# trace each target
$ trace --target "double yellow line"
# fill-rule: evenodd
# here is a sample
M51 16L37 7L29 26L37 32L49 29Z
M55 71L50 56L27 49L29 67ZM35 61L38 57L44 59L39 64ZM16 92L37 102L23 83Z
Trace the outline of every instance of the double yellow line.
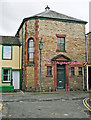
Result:
M86 108L90 111L91 111L91 107L88 103L87 101L91 98L85 98L84 100L83 98L83 103Z

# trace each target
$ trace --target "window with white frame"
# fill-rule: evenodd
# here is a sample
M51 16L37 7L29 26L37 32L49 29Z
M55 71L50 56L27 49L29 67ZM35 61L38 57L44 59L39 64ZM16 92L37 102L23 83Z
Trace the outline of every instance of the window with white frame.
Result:
M28 64L34 64L34 40L32 38L28 40Z
M11 80L11 69L2 69L2 75L3 81L1 82L10 82Z
M3 46L3 47L2 51L3 49L2 53L3 55L2 56L3 58L1 59L12 59L12 46Z

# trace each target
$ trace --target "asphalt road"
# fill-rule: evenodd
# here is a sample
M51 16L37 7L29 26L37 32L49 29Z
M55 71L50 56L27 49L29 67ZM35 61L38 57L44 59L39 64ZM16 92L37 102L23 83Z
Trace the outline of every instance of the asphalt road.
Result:
M0 103L3 105L0 111L0 116L2 116L4 118L90 118L91 112L83 103L84 98L88 98L89 97L89 93L85 92L69 92L51 93L46 94L44 93L32 93L26 92L28 93L19 92L17 93L6 93L2 95L2 100L0 100Z

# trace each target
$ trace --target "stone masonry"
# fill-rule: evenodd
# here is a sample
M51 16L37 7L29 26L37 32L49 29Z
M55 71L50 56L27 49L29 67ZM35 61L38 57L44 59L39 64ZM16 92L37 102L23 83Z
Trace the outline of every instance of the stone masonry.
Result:
M22 26L19 31L20 40L21 40L23 47L23 51L22 49L23 55L22 71L23 75L22 74L23 79L22 83L23 89L30 90L38 90L40 86L40 58L39 43L41 39L43 43L43 47L41 56L41 72L42 70L41 76L42 80L41 81L42 86L42 90L48 91L49 90L57 90L57 86L55 82L54 81L58 82L57 81L57 77L56 67L57 63L52 62L51 59L60 54L66 56L71 59L72 62L69 62L66 66L66 62L65 64L66 68L65 79L65 90L78 90L82 89L83 85L83 73L80 77L78 71L79 66L80 67L82 67L82 74L83 72L83 64L85 61L86 48L85 47L85 23L73 22L50 19L32 18L34 19L29 19L23 22ZM26 49L27 45L27 41L29 38L33 38L34 40L35 53L34 56L34 65L27 65L27 51ZM65 50L64 52L60 51L57 51L57 35L65 35ZM52 66L52 76L47 76L47 66ZM71 76L71 72L70 68L73 67L74 67L75 71L75 75L73 76ZM67 72L67 76L66 78L66 74Z

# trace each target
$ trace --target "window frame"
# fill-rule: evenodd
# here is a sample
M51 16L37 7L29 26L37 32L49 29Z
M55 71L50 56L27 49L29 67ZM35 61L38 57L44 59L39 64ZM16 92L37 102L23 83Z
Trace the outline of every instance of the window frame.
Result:
M71 76L75 76L75 68L74 67L71 67ZM73 71L72 69L73 68ZM72 73L73 73L73 74L72 75Z
M79 67L78 66L78 70L79 76L82 76L82 67ZM81 68L81 71L80 70L79 69ZM80 71L81 73L80 75Z
M65 51L65 38L66 37L57 37L57 50L61 51ZM61 38L64 39L64 42L62 44L61 39ZM58 43L58 38L60 39L60 43ZM59 45L60 49L58 47ZM62 45L63 48L61 48Z
M29 38L28 40L27 49L27 64L30 65L34 65L34 57L35 51L33 52L29 52L29 49L33 49L34 50L35 49L34 40L33 38ZM33 61L31 63L29 60L29 53L33 54ZM29 47L29 41L30 41L33 40L33 46L31 47Z
M2 67L2 83L11 83L12 77L12 68L8 67ZM3 78L3 70L6 69L10 70L10 81L4 81Z
M13 49L11 45L2 45L2 60L12 60L12 53ZM6 47L7 46L7 47L11 47L11 58L4 58L4 50L3 52L5 46Z
M52 76L52 66L47 66L47 76ZM49 69L49 71L51 74L48 74L48 69ZM50 69L49 69L50 68Z
M65 52L66 50L65 49L66 39L66 35L62 34L56 34L57 40L57 48L56 52L61 52L59 51ZM64 38L64 49L58 49L58 38Z

